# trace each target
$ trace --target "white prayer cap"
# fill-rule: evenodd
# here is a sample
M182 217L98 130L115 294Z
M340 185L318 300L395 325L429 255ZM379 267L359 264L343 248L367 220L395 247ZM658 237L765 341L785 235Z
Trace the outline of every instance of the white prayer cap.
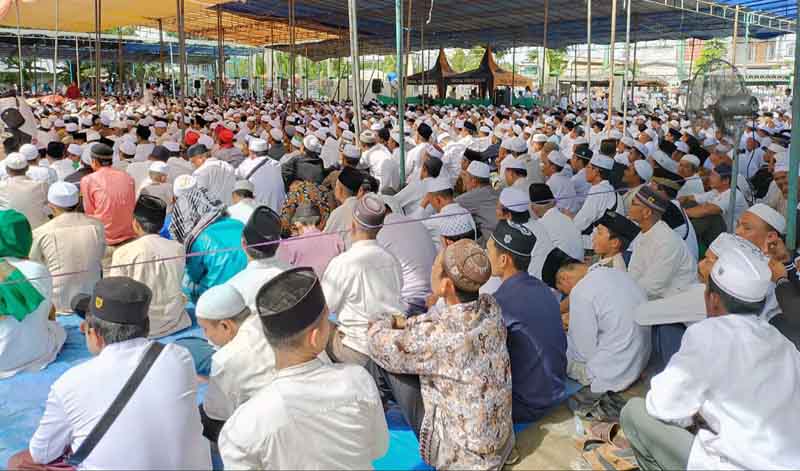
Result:
M533 137L533 142L538 143L546 143L548 138L545 134L535 134Z
M304 135L306 134L306 130L305 127L301 126L296 126L295 129L295 133L298 134Z
M628 152L626 152L619 154L615 155L614 159L615 163L621 164L622 165L626 167L630 167L630 161L629 157Z
M638 142L635 142L634 146L637 150L644 158L648 158L649 156L649 151L647 147L643 144L642 143L637 141Z
M161 128L166 129L167 127L167 123L163 121L156 121L154 125L155 128Z
M255 184L249 180L237 180L234 186L234 191L248 191L254 194L255 190Z
M664 152L660 150L656 150L651 156L656 163L661 167L666 170L672 173L677 173L678 169L678 164L668 156Z
M509 169L513 169L526 170L526 166L521 160L517 158L512 155L507 155L503 160L501 164L501 173Z
M738 300L746 302L759 302L765 299L771 283L771 271L769 267L768 260L757 248L738 245L720 254L711 271L711 278L718 287L724 292Z
M501 206L515 212L524 212L528 210L528 206L530 202L529 195L517 188L511 187L507 187L502 190L499 199Z
M47 197L49 203L61 208L71 208L77 205L79 201L79 189L75 184L62 181L58 181L50 186Z
M173 141L165 141L163 144L164 147L171 152L179 152L180 150L180 146L177 142Z
M23 144L19 149L19 153L25 156L25 158L29 161L37 159L39 155L38 149L34 145L30 144Z
M39 126L43 129L48 130L53 126L48 118L43 118L40 122Z
M685 154L689 152L689 148L687 144L685 142L681 141L677 141L675 144L677 150Z
M491 134L492 131L491 130L488 126L482 126L479 128L479 132L485 134Z
M729 146L723 143L721 143L716 146L714 150L718 153L721 154L727 154L731 150Z
M348 124L346 122L342 121L341 120L337 126L344 131L349 130Z
M135 144L129 140L123 140L119 147L119 151L125 155L132 156L136 154L136 144Z
M439 192L440 191L451 190L453 187L451 183L450 184L450 179L444 176L440 176L436 178L430 178L425 181L425 187L427 193Z
M627 147L634 147L636 141L630 137L626 136L621 139L622 144Z
M560 167L564 167L568 164L568 159L565 155L558 151L554 150L548 154L548 160L552 163Z
M70 122L65 124L65 130L69 133L73 133L78 131L78 124L77 124L73 122Z
M767 150L771 151L776 154L780 154L785 153L787 149L780 145L776 143L771 143L767 146Z
M100 134L94 131L90 131L86 133L86 142L92 142L99 141L101 138Z
M685 161L691 163L695 168L699 168L701 164L700 159L696 156L692 154L685 154L681 159L681 161Z
M251 138L248 143L248 147L250 151L255 152L262 152L266 151L268 146L267 142L263 139L257 138Z
M527 152L527 143L522 137L516 137L511 140L512 151L518 153L523 153Z
M486 179L490 178L490 169L489 165L483 162L477 161L472 161L469 165L467 169L467 173L477 178Z
M72 143L67 147L67 151L68 153L74 155L79 156L81 155L83 151L82 146L74 143Z
M747 212L754 214L775 230L782 235L785 233L786 222L783 216L772 208L762 203L757 203L748 209Z
M14 170L23 170L28 167L28 163L27 159L24 155L19 152L13 152L8 155L4 161L7 168Z
M590 165L607 170L612 170L613 168L614 160L607 156L598 152L593 155L590 161Z
M358 148L351 144L346 144L343 149L342 151L345 157L349 159L359 159L360 157L360 153L358 149Z
M203 144L206 148L210 149L214 146L214 142L212 138L205 134L201 134L197 140L197 144Z
M168 167L166 163L161 161L157 161L150 164L148 171L151 172L167 175L168 171Z
M269 133L271 138L277 142L281 142L282 141L284 137L283 133L280 129L274 127L274 128L270 129Z
M64 128L65 126L65 122L61 119L56 119L54 123L54 127L57 128Z
M190 175L180 175L175 179L173 187L173 192L175 197L178 197L182 195L187 193L192 190L197 186L197 182L196 178Z
M755 247L752 243L734 234L726 233L722 233L709 245L708 250L718 257L723 253L739 245L750 245Z
M548 138L547 142L551 142L557 145L559 144L559 140L558 136L554 134Z
M440 234L445 237L455 237L467 233L476 229L473 219L469 211L462 209L460 212L451 214L441 218L440 230Z
M500 143L500 147L509 151L513 151L513 147L512 140L513 138L508 137L504 137Z
M370 130L374 131L375 132L379 131L384 128L381 122L376 122L370 126Z
M653 175L653 169L651 165L647 161L643 160L636 160L633 165L636 172L639 177L645 182L649 182Z
M222 320L231 318L244 313L248 309L242 296L236 288L228 284L222 284L210 288L202 294L198 300L195 311L196 317L200 319L213 320Z
M715 146L720 143L719 142L715 137L707 137L703 142L703 147L708 147Z
M443 154L441 151L432 145L430 145L430 144L426 146L425 150L430 157L442 158Z
M436 139L438 144L442 144L446 141L450 139L449 133L443 132L439 134Z
M622 138L624 136L618 130L614 129L612 129L609 133L609 138L618 140ZM652 132L655 133L655 131Z

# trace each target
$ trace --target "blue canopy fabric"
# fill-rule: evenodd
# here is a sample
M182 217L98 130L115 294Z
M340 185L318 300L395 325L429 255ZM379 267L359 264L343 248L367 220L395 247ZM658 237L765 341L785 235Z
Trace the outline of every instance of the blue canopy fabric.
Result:
M405 0L404 13L408 12L410 2L412 9L410 49L422 49L422 30L424 24L424 49L463 47L491 44L496 51L518 46L542 46L544 42L544 0L521 2L509 0L444 0L422 1ZM631 37L637 41L664 39L708 38L732 36L734 6L762 5L775 10L776 14L789 13L796 17L796 5L793 11L785 0L727 0L716 4L713 14L708 14L705 0L652 0L632 0ZM301 0L295 4L295 15L298 23L311 22L346 32L341 39L304 44L295 50L315 60L349 55L348 22L348 2L341 0ZM359 0L358 7L359 50L363 54L391 54L395 47L395 0ZM587 10L585 1L548 0L548 22L547 46L552 49L587 42ZM288 6L286 0L249 0L245 2L230 2L221 7L228 12L254 18L288 18ZM592 4L592 44L606 44L610 42L611 20L611 2L594 0ZM763 15L758 23L753 20L747 32L751 38L766 39L791 32L794 24L787 18L777 19L769 25ZM619 0L617 11L617 41L624 40L626 19L625 0ZM746 10L741 10L740 26L744 25ZM745 35L745 27L739 27L739 35ZM288 45L283 44L279 49L288 50Z

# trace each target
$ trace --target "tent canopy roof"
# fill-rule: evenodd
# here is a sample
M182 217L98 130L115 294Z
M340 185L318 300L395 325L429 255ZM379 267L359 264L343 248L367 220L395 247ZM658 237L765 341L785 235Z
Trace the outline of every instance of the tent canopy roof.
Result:
M429 70L411 75L406 78L406 82L411 85L422 85L439 83L440 80L450 77L456 74L450 65L443 49L440 49L435 65Z

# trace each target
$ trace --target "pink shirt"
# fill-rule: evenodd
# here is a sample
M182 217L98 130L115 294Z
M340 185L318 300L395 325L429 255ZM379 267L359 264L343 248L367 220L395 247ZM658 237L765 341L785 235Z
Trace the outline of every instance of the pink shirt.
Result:
M279 259L298 267L304 266L312 268L318 277L322 277L328 265L333 258L344 251L344 242L337 233L323 233L315 227L305 229L302 235L298 238L281 243L276 255Z
M133 214L136 202L135 182L127 173L108 167L102 167L95 172L86 176L81 180L80 185L85 214L101 221L105 227L106 241L108 245L116 245L127 240L135 238L132 226Z

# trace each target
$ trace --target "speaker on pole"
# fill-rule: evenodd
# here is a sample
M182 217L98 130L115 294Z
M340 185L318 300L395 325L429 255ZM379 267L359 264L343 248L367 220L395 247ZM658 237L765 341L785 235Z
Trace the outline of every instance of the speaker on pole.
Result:
M241 87L243 90L247 90L249 87L249 80L246 78L242 78L241 81Z
M199 79L195 79L197 80L194 80L194 88L198 90L201 88L201 81Z
M376 94L381 92L383 87L383 83L381 79L373 79L371 84L372 92Z

